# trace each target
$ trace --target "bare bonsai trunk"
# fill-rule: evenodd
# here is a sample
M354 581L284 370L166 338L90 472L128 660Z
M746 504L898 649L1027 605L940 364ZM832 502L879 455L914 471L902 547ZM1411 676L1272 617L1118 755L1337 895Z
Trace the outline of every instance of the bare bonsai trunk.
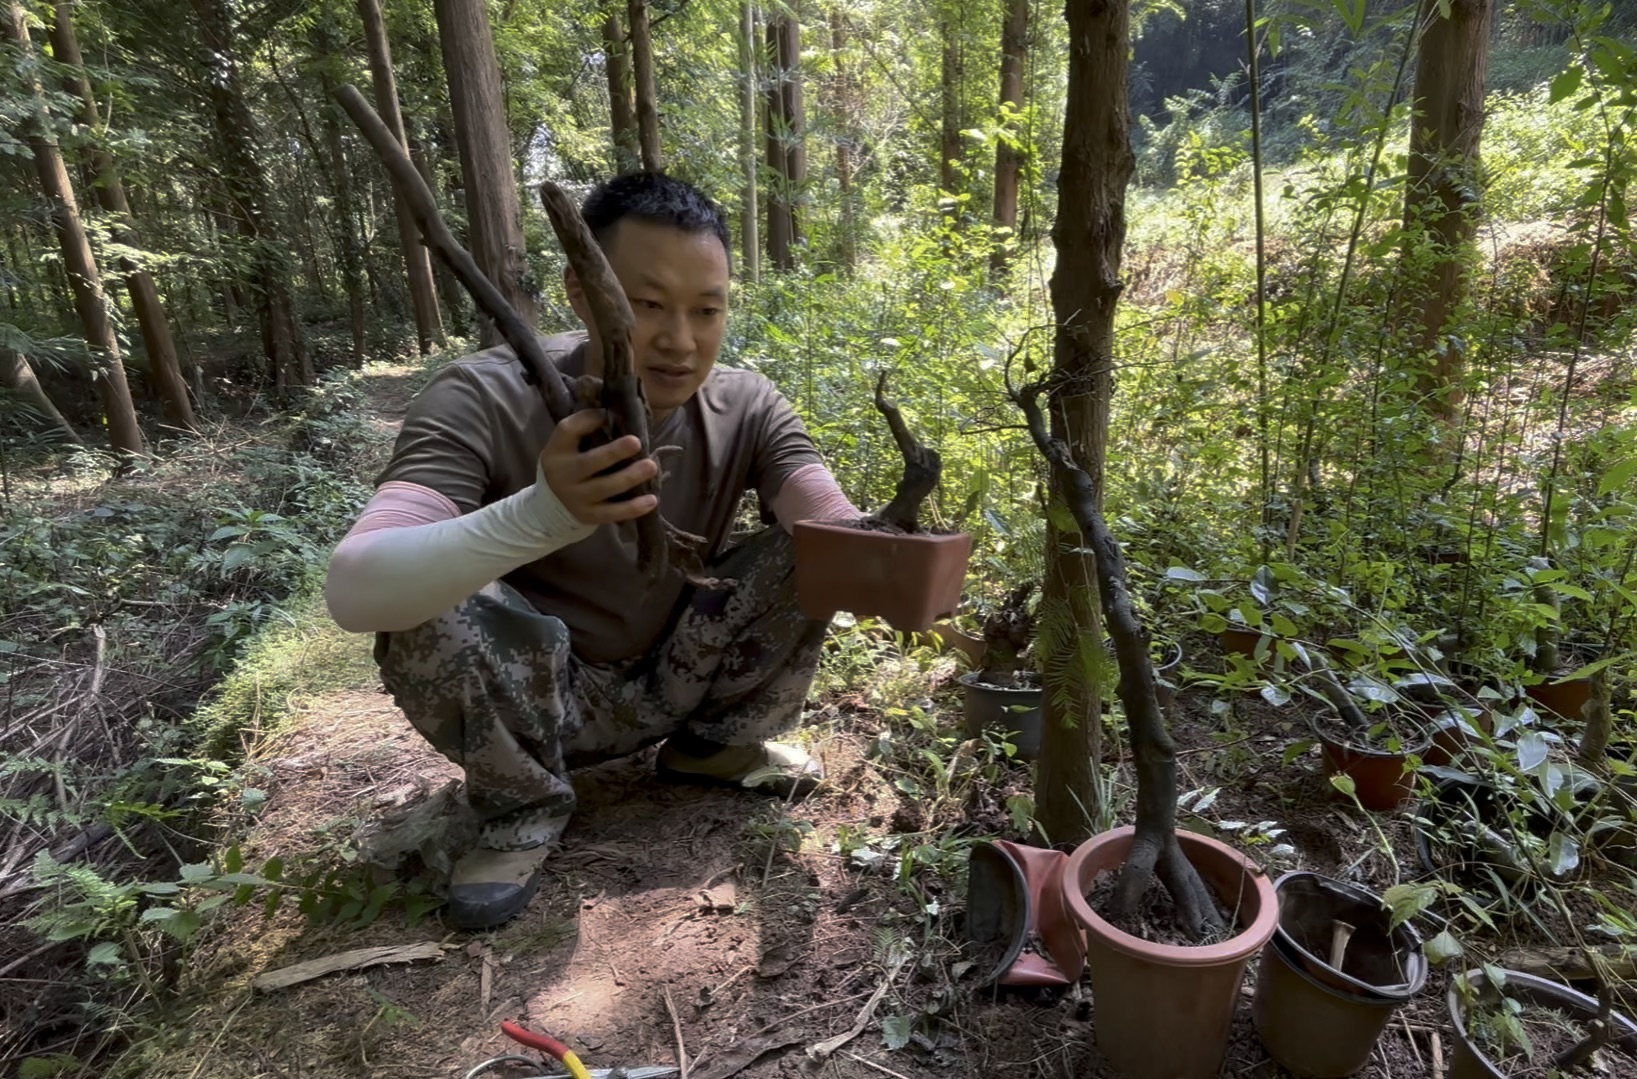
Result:
M401 197L393 196L395 218L415 322L419 352L424 356L443 338L444 329L434 284L429 254L419 240L412 215ZM381 118L400 145L406 145L405 130L400 110L388 38L384 24L379 0L356 0L363 24L374 95Z
M145 452L145 445L135 412L101 280L63 161L46 113L43 90L36 76L29 75L30 113L26 139L32 151L40 184L50 207L75 305L90 349L102 355L105 365L95 379L106 417L110 442L117 453L137 455ZM0 28L7 39L27 50L31 48L23 4L13 0L0 9Z
M1016 398L1026 414L1032 438L1051 464L1054 483L1094 552L1100 601L1120 670L1118 690L1129 725L1138 783L1135 837L1116 887L1113 910L1122 917L1131 915L1156 872L1175 903L1180 922L1195 940L1223 929L1213 898L1182 850L1175 834L1177 787L1175 752L1156 695L1156 679L1149 652L1149 638L1132 605L1122 550L1102 519L1091 477L1074 462L1067 446L1049 433L1039 398L1044 389L1037 385L1021 391Z
M652 173L663 169L663 158L647 0L628 0L628 15L630 27L632 66L635 78L637 131L643 169Z
M1417 330L1419 351L1432 355L1433 369L1421 379L1432 413L1447 421L1458 417L1464 348L1459 340L1446 335L1447 322L1465 294L1466 268L1476 255L1470 244L1476 227L1479 150L1483 121L1484 87L1494 0L1447 0L1448 16L1440 14L1438 0L1422 0L1419 17L1425 22L1417 60L1406 189L1406 245L1413 246L1423 237L1431 241L1435 253L1429 264L1414 256L1426 270L1413 274L1404 292Z
M633 103L629 56L624 32L614 10L611 6L605 14L602 30L610 105L610 126L616 173L632 172L640 162L636 114Z
M139 246L126 193L113 159L101 142L99 110L83 63L72 21L74 4L59 0L51 35L56 59L68 68L64 79L67 91L81 100L80 120L97 138L90 158L96 197L103 210L113 217L113 240L132 251ZM168 320L151 275L128 257L121 256L120 261L149 360L153 384L162 402L166 419L172 426L185 430L195 430L195 419Z
M936 489L941 477L941 457L936 451L922 445L909 430L898 408L885 395L887 376L884 371L878 380L874 404L886 420L905 463L905 470L892 499L876 518L909 534L919 531L919 510L926 499Z

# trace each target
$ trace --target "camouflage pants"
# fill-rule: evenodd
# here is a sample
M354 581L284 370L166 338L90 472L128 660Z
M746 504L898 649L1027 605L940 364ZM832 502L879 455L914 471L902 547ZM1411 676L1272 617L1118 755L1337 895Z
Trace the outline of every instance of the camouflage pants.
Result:
M825 624L804 618L796 608L791 540L782 528L773 527L713 560L708 573L731 583L715 589L691 588L680 602L669 633L645 658L616 664L589 664L574 657L566 624L537 610L512 587L496 581L450 611L410 630L376 635L375 656L387 689L412 723L435 748L465 769L469 803L480 820L480 844L495 849L527 850L559 838L576 804L568 769L637 751L682 730L717 743L749 746L796 727L822 648Z

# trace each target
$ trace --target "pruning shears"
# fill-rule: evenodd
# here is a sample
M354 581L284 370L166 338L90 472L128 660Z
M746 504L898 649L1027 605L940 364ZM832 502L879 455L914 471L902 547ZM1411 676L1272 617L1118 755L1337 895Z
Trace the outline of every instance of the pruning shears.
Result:
M679 1069L674 1066L646 1066L630 1068L623 1067L588 1069L568 1046L550 1035L534 1032L513 1021L507 1020L501 1023L502 1032L514 1041L542 1052L560 1062L567 1071L527 1077L527 1079L659 1079L678 1074ZM466 1074L466 1079L473 1079L506 1064L538 1065L536 1061L526 1057L510 1054L493 1058L478 1065Z

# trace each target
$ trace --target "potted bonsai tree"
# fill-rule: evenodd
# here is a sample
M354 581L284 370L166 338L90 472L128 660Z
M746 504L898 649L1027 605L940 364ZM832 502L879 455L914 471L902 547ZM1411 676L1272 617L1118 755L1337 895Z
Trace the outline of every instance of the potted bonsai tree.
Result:
M1032 580L1010 589L1003 600L984 614L981 621L981 650L976 668L957 679L963 687L965 731L968 737L979 737L986 728L1017 732L1015 743L1020 759L1031 760L1038 756L1041 739L1041 688L1037 673L1027 665L1037 623L1036 586Z
M941 456L915 439L897 406L886 397L887 373L880 374L875 390L875 405L888 424L904 462L904 473L889 504L858 523L799 521L793 531L798 602L804 616L825 621L839 611L882 618L901 632L922 632L954 612L960 600L971 550L971 535L959 532L941 533L922 528L920 509L941 480Z

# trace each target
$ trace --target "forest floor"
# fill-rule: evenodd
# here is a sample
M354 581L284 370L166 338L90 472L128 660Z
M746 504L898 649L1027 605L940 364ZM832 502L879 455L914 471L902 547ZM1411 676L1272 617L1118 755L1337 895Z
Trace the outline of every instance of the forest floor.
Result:
M521 1051L499 1029L506 1018L561 1038L591 1067L675 1065L680 1040L695 1079L826 1076L862 1079L995 1075L1115 1079L1092 1042L1096 1004L1085 981L1065 991L976 991L981 956L963 942L963 871L972 842L987 837L1025 839L1007 798L1030 793L1030 768L963 741L955 659L853 631L833 646L803 737L827 768L828 780L810 799L790 806L741 792L654 783L652 751L577 773L580 808L527 913L494 933L464 934L445 928L437 911L411 919L395 904L377 917L307 918L289 901L269 917L256 905L220 908L178 961L175 997L107 1074L182 1079L206 1077L460 1076L488 1058ZM380 880L418 878L432 888L466 824L458 808L459 771L418 738L381 688L365 637L341 633L311 597L277 645L286 679L264 722L248 725L243 782L266 796L257 813L227 812L220 834L242 852L244 866L329 860ZM1181 815L1184 827L1236 841L1275 874L1301 867L1381 889L1418 875L1410 810L1370 817L1334 795L1313 749L1285 763L1285 747L1307 735L1295 706L1277 709L1242 693L1214 707L1217 688L1198 682L1182 692L1173 717L1183 789L1216 792L1207 811ZM1442 971L1434 971L1425 991L1391 1021L1362 1077L1440 1076L1451 1052ZM1287 1074L1268 1059L1249 1020L1256 967L1248 970L1222 1075L1266 1079ZM259 983L273 973L361 948L402 946L419 959L329 972L279 989ZM382 434L402 415L410 379L371 386ZM1123 761L1111 788L1115 817L1129 820L1132 775ZM1190 642L1187 668L1222 670L1214 641ZM1494 948L1543 941L1519 921L1501 924Z

